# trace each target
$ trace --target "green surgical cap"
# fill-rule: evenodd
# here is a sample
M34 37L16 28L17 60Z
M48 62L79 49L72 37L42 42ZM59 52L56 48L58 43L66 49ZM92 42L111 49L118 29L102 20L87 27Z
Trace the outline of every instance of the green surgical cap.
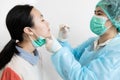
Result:
M117 28L118 32L120 32L120 0L102 0L99 2L98 3L96 6L96 7L100 7L110 20L115 27Z

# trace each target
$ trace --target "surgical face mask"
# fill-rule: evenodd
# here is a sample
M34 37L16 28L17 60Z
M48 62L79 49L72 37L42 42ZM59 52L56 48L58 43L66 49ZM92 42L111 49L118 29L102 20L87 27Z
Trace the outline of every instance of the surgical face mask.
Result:
M108 19L105 17L97 16L93 16L92 20L91 18L90 27L91 31L97 35L99 35L99 36L104 34L108 29L105 25L105 24Z
M39 37L35 40L32 39L32 43L35 48L43 46L46 42L45 38L44 38L40 36L41 37Z

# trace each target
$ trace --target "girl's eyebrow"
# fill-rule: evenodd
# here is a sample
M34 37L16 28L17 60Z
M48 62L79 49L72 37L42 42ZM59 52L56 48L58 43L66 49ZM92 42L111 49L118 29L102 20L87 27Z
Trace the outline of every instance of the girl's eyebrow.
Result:
M43 17L42 13L41 15L40 13L40 17Z
M40 16L43 17L42 13Z

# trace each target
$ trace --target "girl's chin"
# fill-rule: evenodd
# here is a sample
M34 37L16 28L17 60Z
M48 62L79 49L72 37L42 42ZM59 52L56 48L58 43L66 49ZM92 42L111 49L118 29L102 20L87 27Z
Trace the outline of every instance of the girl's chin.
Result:
M51 38L53 36L49 35L45 38Z

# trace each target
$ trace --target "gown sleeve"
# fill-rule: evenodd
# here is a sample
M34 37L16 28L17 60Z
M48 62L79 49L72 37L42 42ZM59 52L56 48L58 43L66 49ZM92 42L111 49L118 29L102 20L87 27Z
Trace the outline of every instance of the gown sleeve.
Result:
M88 47L92 42L93 44L93 42L96 38L97 37L93 37L89 38L89 39L78 46L74 48L73 49L71 45L68 41L62 42L58 40L59 42L62 46L62 47L66 47L70 50L73 55L74 55L75 59L79 61L80 58L86 47Z

